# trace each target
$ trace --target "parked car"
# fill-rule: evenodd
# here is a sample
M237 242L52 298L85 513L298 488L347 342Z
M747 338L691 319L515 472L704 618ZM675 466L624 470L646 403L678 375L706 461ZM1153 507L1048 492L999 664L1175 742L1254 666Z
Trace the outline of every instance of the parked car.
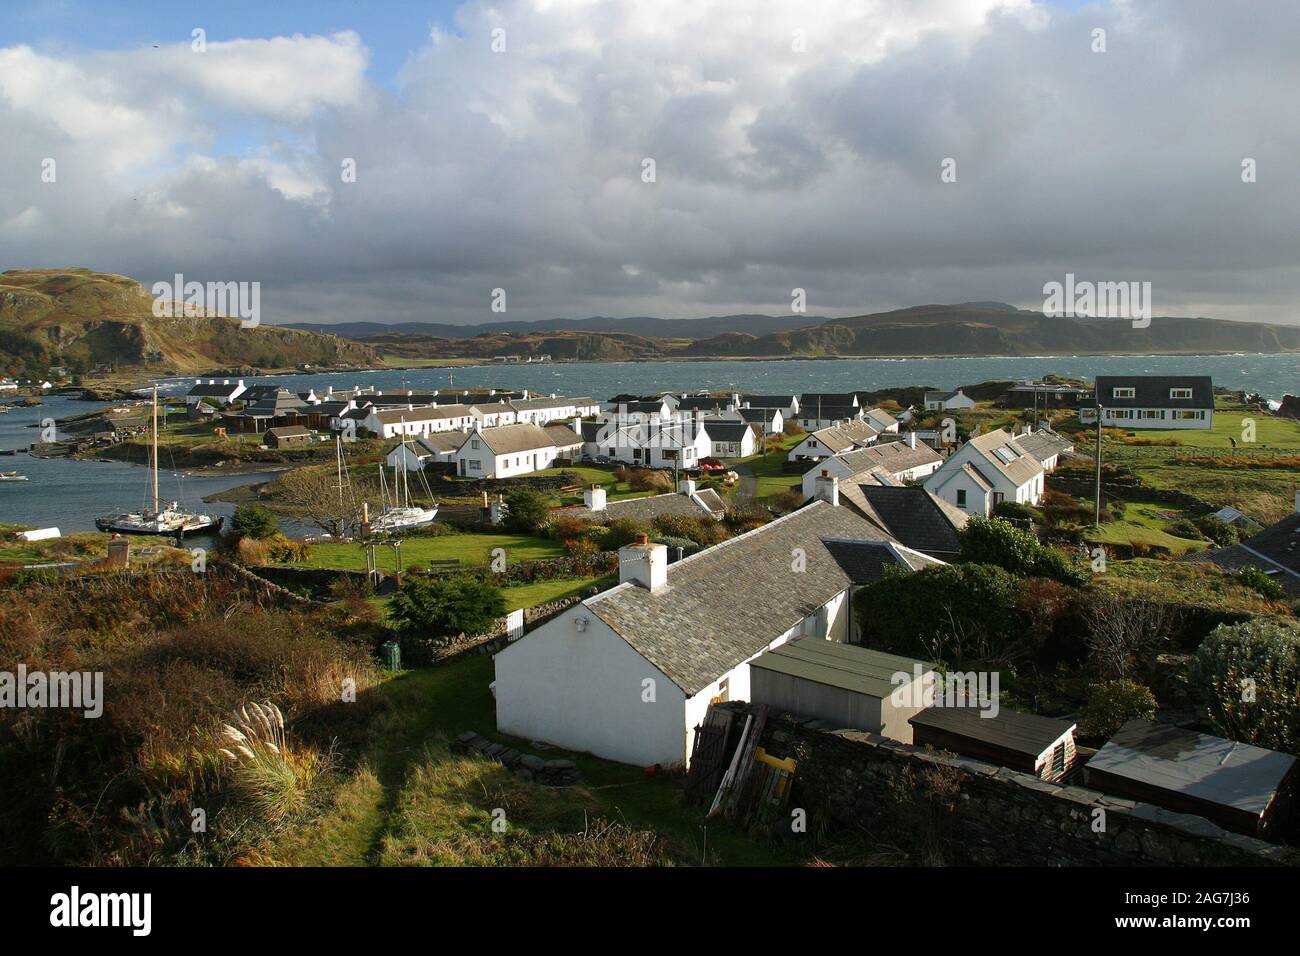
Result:
M726 470L726 466L717 458L710 457L699 460L699 467L702 472L720 472Z

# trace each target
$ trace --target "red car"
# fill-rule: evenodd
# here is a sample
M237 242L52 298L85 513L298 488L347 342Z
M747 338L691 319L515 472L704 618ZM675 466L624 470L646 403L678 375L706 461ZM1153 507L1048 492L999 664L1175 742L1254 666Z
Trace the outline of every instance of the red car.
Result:
M703 472L720 472L726 470L726 466L719 460L715 458L704 458L699 461L699 469Z

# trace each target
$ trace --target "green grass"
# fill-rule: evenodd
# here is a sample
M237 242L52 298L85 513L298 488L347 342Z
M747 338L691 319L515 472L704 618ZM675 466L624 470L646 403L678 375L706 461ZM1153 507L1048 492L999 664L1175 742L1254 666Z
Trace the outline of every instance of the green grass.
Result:
M507 587L503 590L509 609L528 608L576 595L585 589L605 580L601 577L588 577L584 578L567 578L535 582L530 584Z
M283 835L268 853L268 862L307 866L345 866L429 862L480 834L493 806L507 806L509 819L538 830L594 812L637 829L654 829L684 861L703 861L706 825L709 865L768 865L798 862L790 852L761 845L721 822L705 822L699 809L682 807L679 776L668 774L646 776L641 769L557 750L540 751L529 743L495 733L494 703L488 688L494 672L492 658L481 656L392 676L370 692L377 707L361 763L345 776L312 821ZM488 762L449 757L439 744L469 729L525 750L575 760L583 775L582 786L554 792L519 782ZM484 835L478 845L491 848L491 838ZM470 862L500 862L491 858Z
M1234 439L1238 448L1300 449L1300 421L1281 418L1249 411L1216 410L1212 429L1130 429L1138 438L1156 441L1173 441L1188 447L1231 449ZM1255 423L1255 442L1251 443L1244 441L1242 420L1251 417Z
M1177 513L1170 506L1150 503L1127 503L1122 518L1104 524L1098 529L1089 528L1084 531L1085 541L1102 544L1131 544L1138 543L1166 549L1174 555L1181 555L1189 551L1203 549L1209 546L1206 542L1187 539L1170 534L1163 530L1170 520L1161 515L1168 513Z
M434 560L457 559L463 567L485 567L491 561L491 552L497 548L504 549L507 563L561 556L565 553L561 545L548 539L529 535L498 533L465 533L435 537L406 537L400 550L404 568L425 565ZM312 545L306 561L289 563L299 567L349 569L366 569L365 553L358 543L325 543ZM377 552L381 568L391 567L392 555L390 549L382 548Z
M799 487L802 475L783 471L790 450L806 437L806 433L792 436L782 436L778 449L740 460L736 463L746 466L756 477L757 483L755 498L763 498Z

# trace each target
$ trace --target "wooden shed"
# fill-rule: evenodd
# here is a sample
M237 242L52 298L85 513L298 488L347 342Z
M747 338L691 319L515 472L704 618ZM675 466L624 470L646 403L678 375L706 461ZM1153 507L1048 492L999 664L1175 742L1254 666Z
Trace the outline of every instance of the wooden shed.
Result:
M858 646L820 639L802 638L771 649L750 662L750 700L800 716L820 718L840 729L865 730L904 743L912 743L912 729L907 720L933 699L934 664Z
M1228 830L1256 837L1272 834L1287 811L1297 781L1296 756L1140 719L1126 723L1085 765L1085 785L1122 797L1154 804L1174 811L1202 816Z
M1058 780L1073 768L1077 758L1074 737L1075 724L1057 719L999 708L996 712L982 710L976 707L929 707L910 719L914 734L913 743L996 764L1048 780Z

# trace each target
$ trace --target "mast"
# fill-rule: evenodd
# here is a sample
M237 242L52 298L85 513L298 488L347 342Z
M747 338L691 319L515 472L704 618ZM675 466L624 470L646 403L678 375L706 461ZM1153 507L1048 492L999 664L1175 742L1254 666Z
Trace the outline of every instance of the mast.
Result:
M153 433L152 452L152 479L153 511L155 515L159 513L158 449L157 389L156 383L152 392L152 429Z

